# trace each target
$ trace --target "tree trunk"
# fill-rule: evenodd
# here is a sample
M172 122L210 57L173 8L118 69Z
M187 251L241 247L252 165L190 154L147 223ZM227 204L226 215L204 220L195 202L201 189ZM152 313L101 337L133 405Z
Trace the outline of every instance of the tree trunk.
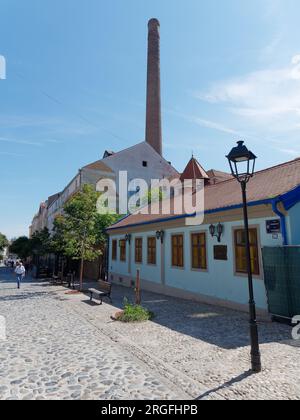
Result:
M80 270L80 291L82 291L83 287L83 274L84 264L84 260L82 257L81 261Z

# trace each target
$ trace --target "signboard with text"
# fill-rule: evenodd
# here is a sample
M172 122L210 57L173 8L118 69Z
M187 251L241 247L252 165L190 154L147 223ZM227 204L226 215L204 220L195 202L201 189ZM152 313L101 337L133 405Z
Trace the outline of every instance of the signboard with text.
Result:
M276 234L281 233L281 223L280 219L273 219L275 220L270 220L266 221L266 230L268 234Z

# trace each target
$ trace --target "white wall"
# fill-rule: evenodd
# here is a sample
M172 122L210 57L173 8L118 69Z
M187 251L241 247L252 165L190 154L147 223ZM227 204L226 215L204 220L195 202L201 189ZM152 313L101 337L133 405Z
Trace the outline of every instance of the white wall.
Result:
M158 179L160 180L172 176L178 176L178 174L174 168L167 162L149 145L145 142L143 142L109 157L102 161L113 170L116 175L117 187L117 193L118 191L118 175L119 171L127 171L128 175L128 182L134 179L143 179L149 184L152 179ZM143 167L143 161L147 161L147 167Z
M224 224L224 233L222 237L221 245L227 245L228 249L228 261L218 261L214 260L213 249L214 245L218 245L217 239L210 236L208 224L197 227L192 226L173 229L166 229L164 241L165 251L165 278L163 279L161 275L161 243L157 240L157 262L156 266L151 266L147 265L147 236L155 236L155 231L151 231L132 235L131 245L131 274L128 269L129 244L127 244L127 263L120 263L119 258L119 246L117 261L112 261L111 256L112 248L110 244L110 262L109 266L110 272L135 278L137 268L140 268L141 274L141 278L148 281L162 284L165 280L165 285L190 292L240 304L247 305L249 300L247 276L235 276L234 269L233 228L243 226L243 221L229 222ZM208 268L207 272L191 270L191 256L190 233L204 230L207 234L207 252ZM175 233L184 233L184 269L179 269L171 267L171 235ZM282 245L282 236L274 237L266 232L266 218L262 219L251 219L250 226L258 227L259 238L261 246L278 246ZM261 261L261 274L260 278L254 278L255 297L258 308L267 309L267 304L266 293L263 278L263 270ZM137 266L134 262L134 241L135 237L143 237L143 265ZM122 236L111 236L110 242L114 239L124 239L125 232Z
M147 265L147 238L156 235L156 231L150 231L143 234L133 234L130 245L127 241L126 248L126 262L120 262L120 255L119 240L124 239L125 235L112 236L110 239L110 253L109 266L110 272L116 273L120 275L127 276L131 275L132 277L136 276L137 269L140 269L141 278L157 283L161 283L161 256L159 244L157 241L157 246L156 265ZM143 238L143 264L135 264L135 238ZM112 262L112 240L117 239L117 260ZM131 251L131 260L129 265L129 255Z

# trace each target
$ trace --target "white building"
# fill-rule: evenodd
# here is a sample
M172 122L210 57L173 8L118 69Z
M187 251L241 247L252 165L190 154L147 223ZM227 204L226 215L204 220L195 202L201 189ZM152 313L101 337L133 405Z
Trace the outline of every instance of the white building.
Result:
M109 263L109 280L116 283L131 286L136 277L137 270L140 270L142 289L180 297L184 297L246 310L249 298L248 291L245 238L240 186L234 178L215 183L216 179L206 183L204 191L205 205L204 221L202 225L190 226L191 218L186 215L151 215L133 214L108 229L110 240ZM248 192L252 269L254 276L254 285L257 307L262 311L267 311L267 300L261 249L266 246L300 245L300 158L256 173L248 185ZM211 235L211 225L216 227L220 224L222 232L219 239Z
M50 231L53 229L53 224L55 217L63 212L64 205L84 184L88 184L96 186L101 179L110 179L116 182L117 187L119 183L119 172L123 171L127 171L128 182L137 178L142 178L150 185L151 179L160 179L174 177L178 177L178 172L146 142L142 142L129 148L116 153L110 152L105 152L103 159L96 161L81 168L76 175L60 194L56 196L55 200L52 200L47 209L48 213L47 218L47 226Z

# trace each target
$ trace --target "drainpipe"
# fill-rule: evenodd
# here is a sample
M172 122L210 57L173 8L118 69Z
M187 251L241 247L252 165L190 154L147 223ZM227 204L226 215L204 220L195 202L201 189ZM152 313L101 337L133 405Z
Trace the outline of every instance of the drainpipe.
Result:
M280 217L282 229L283 243L284 247L288 245L287 233L286 224L286 218L285 216L277 207L280 202L281 201L277 199L272 201L272 209L275 214Z

